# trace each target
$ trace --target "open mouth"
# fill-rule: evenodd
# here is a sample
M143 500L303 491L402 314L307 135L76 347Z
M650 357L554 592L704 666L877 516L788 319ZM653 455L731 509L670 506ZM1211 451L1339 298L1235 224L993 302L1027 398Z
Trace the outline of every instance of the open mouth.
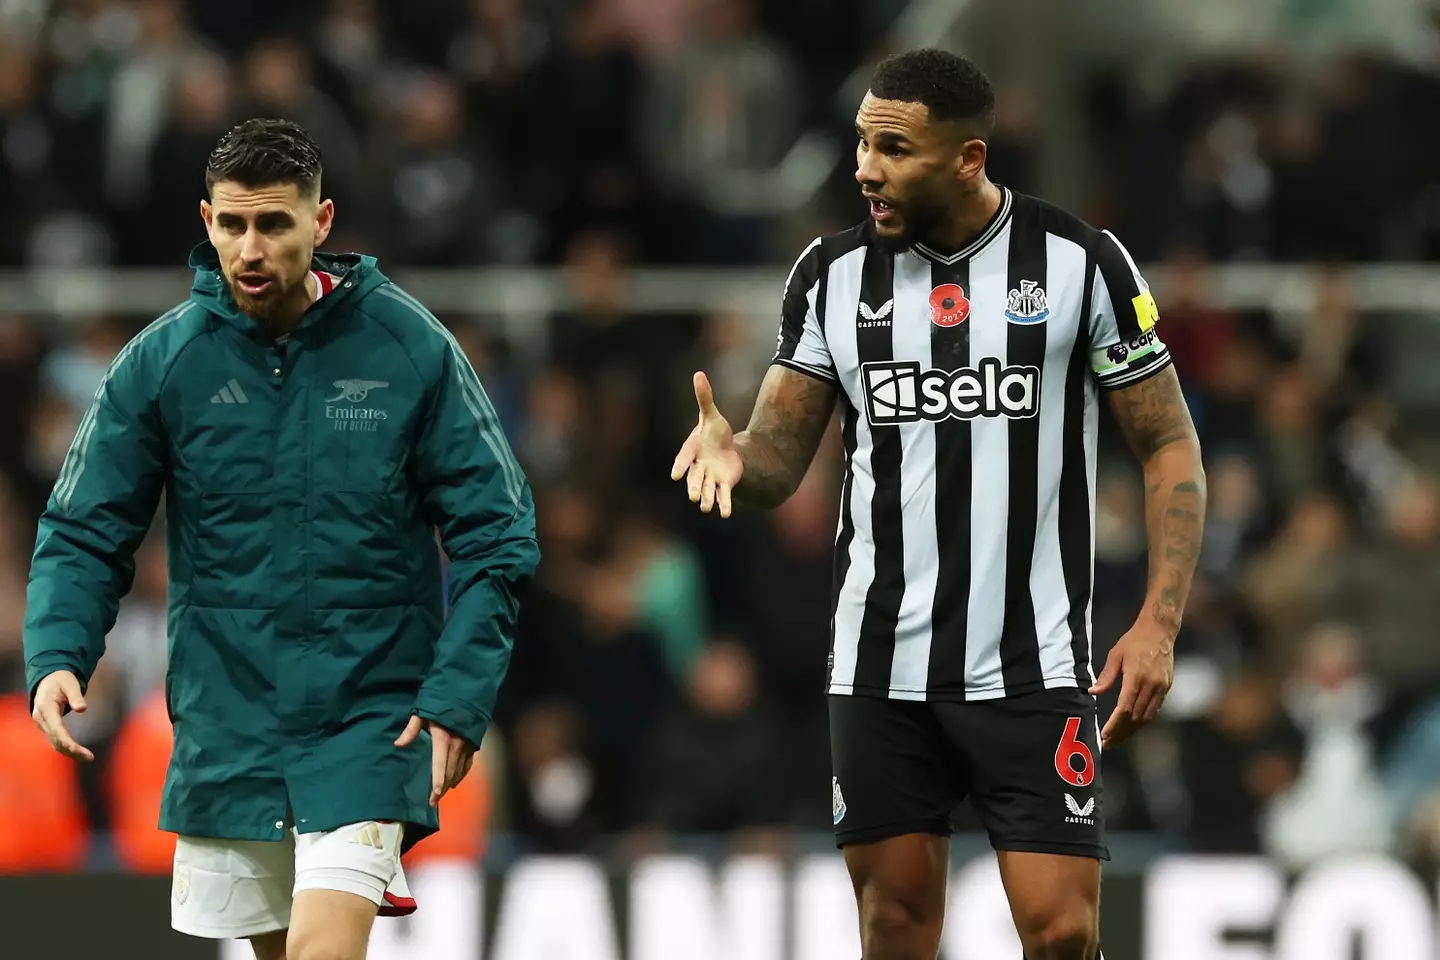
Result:
M256 297L263 295L272 285L271 279L264 275L256 273L246 273L236 276L236 283L247 296Z
M891 218L894 213L894 208L887 202L875 197L868 197L870 205L870 211L872 218L878 222L883 222Z

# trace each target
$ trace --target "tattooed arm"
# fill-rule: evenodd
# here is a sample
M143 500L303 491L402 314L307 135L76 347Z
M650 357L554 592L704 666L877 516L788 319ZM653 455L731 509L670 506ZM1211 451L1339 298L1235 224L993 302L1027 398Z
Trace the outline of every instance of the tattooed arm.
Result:
M1206 488L1199 443L1173 367L1130 388L1112 391L1109 405L1126 440L1144 468L1145 498L1149 546L1149 568L1146 606L1149 614L1173 636L1178 632L1200 551L1206 500Z
M837 395L836 385L777 364L770 367L763 382L747 429L735 437L735 447L743 464L743 478L733 492L742 502L766 509L777 507L792 495L803 480L831 418Z
M712 390L704 373L695 373L694 386L699 412L698 423L682 447L672 467L672 479L686 478L690 499L708 513L717 502L723 518L730 516L732 495L743 502L766 509L780 505L800 486L831 418L837 395L836 385L782 365L772 365L763 381L748 428L736 436L714 405Z
M1144 608L1134 627L1116 644L1092 692L1104 692L1122 672L1125 677L1119 702L1102 736L1108 742L1119 742L1157 714L1173 678L1173 650L1200 553L1206 500L1206 486L1198 440L1174 368L1169 368L1137 384L1110 392L1110 406L1127 442L1143 467L1149 550L1148 588Z

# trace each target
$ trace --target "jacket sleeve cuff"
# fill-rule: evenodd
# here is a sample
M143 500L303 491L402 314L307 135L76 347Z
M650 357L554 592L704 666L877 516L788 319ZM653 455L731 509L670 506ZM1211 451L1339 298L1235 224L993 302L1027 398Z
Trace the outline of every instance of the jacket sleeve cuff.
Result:
M414 708L413 713L427 720L437 723L448 730L460 736L478 748L481 744L491 719L478 711L461 704L453 704L443 705L423 695Z

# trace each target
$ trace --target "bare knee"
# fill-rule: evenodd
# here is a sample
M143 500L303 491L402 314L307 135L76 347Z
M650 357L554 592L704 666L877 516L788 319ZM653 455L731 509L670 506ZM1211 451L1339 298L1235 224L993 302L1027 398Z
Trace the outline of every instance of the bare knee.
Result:
M872 843L846 846L845 855L856 893L864 960L935 960L938 951L944 912L948 857L948 838L917 833Z
M1087 912L1076 912L1055 919L1022 936L1026 960L1095 960L1099 947L1098 922Z
M908 936L932 928L938 931L942 918L929 902L933 897L920 893L907 895L875 885L869 885L862 891L860 909L862 932L888 940Z

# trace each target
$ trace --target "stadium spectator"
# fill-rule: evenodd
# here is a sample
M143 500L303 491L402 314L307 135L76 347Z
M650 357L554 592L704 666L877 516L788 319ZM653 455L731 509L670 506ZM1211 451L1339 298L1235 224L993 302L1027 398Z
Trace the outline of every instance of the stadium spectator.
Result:
M690 670L687 699L667 712L652 736L647 772L636 795L642 811L638 821L671 834L731 834L757 828L773 828L788 821L787 797L773 785L783 779L784 758L775 734L777 718L758 697L754 664L744 646L718 637L709 644Z
M1299 666L1287 682L1283 700L1287 713L1304 737L1303 754L1295 780L1266 807L1262 823L1262 845L1267 854L1291 869L1302 870L1334 857L1389 853L1394 839L1391 803L1379 779L1377 752L1367 727L1383 705L1381 691L1362 664L1362 640L1353 629L1341 624L1322 624L1305 641Z
M1249 665L1232 675L1207 715L1177 724L1179 761L1187 815L1183 836L1187 849L1197 853L1255 854L1261 851L1260 816L1270 801L1294 782L1302 751L1301 735L1281 709L1276 685L1262 672Z
M648 147L670 184L699 199L709 212L698 253L708 263L750 263L772 254L760 242L764 225L774 213L764 183L797 137L800 108L791 91L797 90L797 68L786 52L756 27L753 0L697 0L694 20L685 41L655 74L650 111Z

